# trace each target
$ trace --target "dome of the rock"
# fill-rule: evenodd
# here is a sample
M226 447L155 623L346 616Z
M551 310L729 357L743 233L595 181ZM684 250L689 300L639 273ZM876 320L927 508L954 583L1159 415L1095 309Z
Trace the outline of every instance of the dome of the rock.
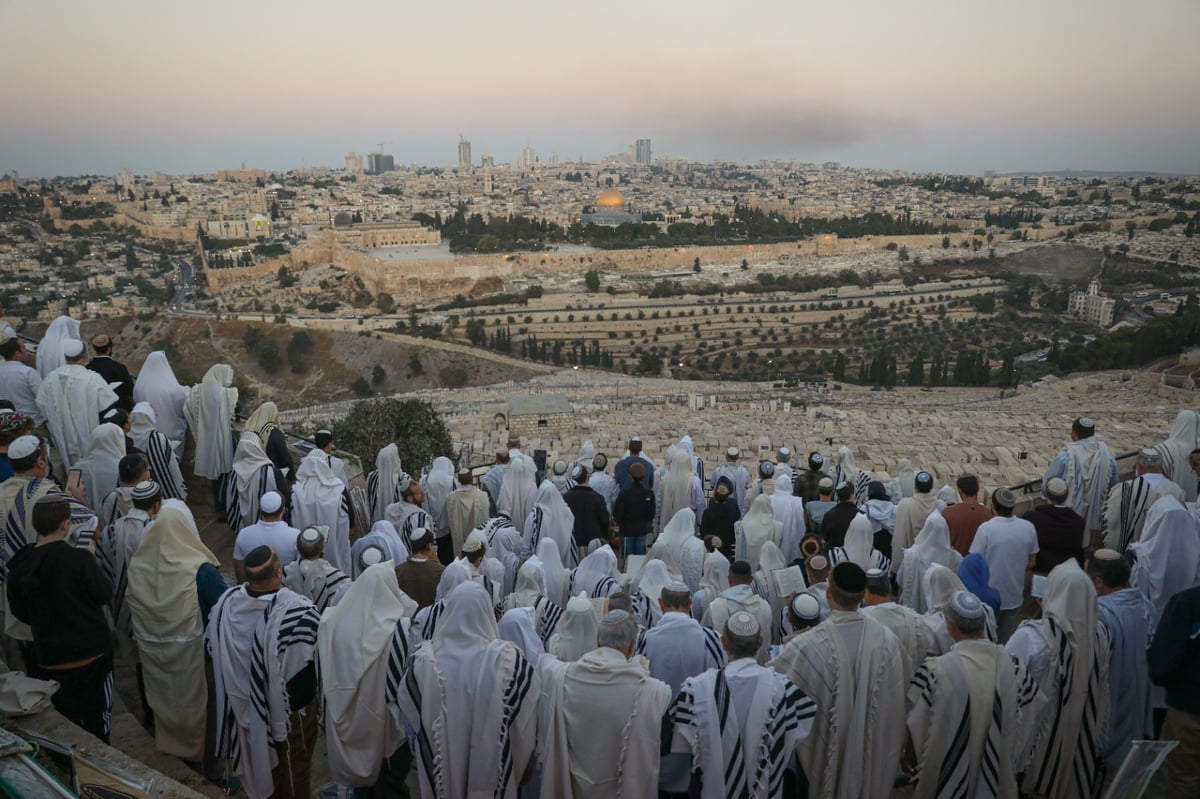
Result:
M625 205L625 198L621 192L612 188L608 188L603 191L598 198L597 205L601 207L610 208L623 208Z

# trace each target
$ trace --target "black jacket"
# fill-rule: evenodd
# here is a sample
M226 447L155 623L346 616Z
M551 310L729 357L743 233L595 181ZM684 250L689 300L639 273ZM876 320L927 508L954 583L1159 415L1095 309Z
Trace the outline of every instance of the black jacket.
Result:
M853 501L845 501L837 504L826 513L821 523L821 532L826 541L828 548L844 546L845 536L850 524L858 513L857 507Z
M108 356L96 356L90 360L86 367L100 375L108 383L118 383L114 390L118 397L118 401L114 404L128 412L132 411L134 379L126 366Z
M705 538L712 535L719 537L721 541L720 551L731 563L734 559L734 550L735 538L734 525L740 518L740 512L735 498L731 496L722 501L711 499L702 516L700 530L701 536Z
M563 499L574 515L573 537L578 546L586 547L590 541L599 538L607 540L609 535L610 519L606 503L601 495L587 485L577 485L564 492Z
M1200 635L1200 585L1177 593L1167 603L1148 651L1149 675L1153 682L1166 688L1166 701L1168 706L1193 715L1200 715Z
M793 480L793 494L802 498L805 503L819 499L819 482L824 475L822 473L809 470L805 470L797 473Z
M636 481L631 487L620 492L614 504L613 517L618 526L620 536L625 537L645 536L649 533L656 511L655 499L652 491Z

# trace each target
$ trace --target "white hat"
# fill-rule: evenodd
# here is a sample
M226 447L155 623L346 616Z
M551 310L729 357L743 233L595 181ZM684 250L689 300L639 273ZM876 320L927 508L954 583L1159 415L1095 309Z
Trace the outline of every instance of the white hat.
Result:
M806 621L811 621L819 618L820 608L818 600L812 594L805 592L801 592L794 597L791 603L791 611L799 618Z
M131 497L135 500L144 500L153 498L160 493L160 488L159 484L153 481L142 481L136 484L131 493Z
M730 616L727 621L725 627L727 633L746 637L760 634L761 630L759 623L755 617L746 611L738 611Z
M979 598L972 593L965 591L956 591L952 596L950 602L952 608L961 618L970 619L982 618L985 614L983 605Z
M365 568L383 562L384 558L384 552L379 546L369 545L360 553L359 560L361 565Z
M469 537L464 543L461 550L464 553L475 553L481 551L484 546L483 541L477 537Z
M738 458L740 455L740 451L738 447L732 446L728 448L726 453L728 458Z
M42 444L41 439L33 435L25 435L18 438L9 445L8 452L9 459L22 459L40 451Z
M62 345L61 350L64 357L72 359L77 358L83 354L85 350L85 346L83 342L77 339L65 339Z
M781 459L785 460L790 457L791 453L790 449L785 446L779 448L777 452L777 457Z
M273 514L279 511L283 505L283 497L277 492L273 491L269 491L260 497L260 509L262 513L269 514Z
M410 539L414 542L421 540L428 532L427 528L421 527L416 527L410 533Z

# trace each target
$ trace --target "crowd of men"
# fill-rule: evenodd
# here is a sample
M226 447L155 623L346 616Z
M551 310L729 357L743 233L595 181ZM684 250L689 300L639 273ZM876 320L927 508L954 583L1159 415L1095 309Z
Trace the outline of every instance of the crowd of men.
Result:
M264 403L239 427L232 368L216 364L194 388L179 386L165 356L155 352L135 379L112 359L111 339L92 339L94 358L66 321L38 347L39 382L26 372L19 338L1 343L0 397L13 407L0 414L0 576L5 582L5 627L30 675L59 683L53 701L59 712L105 741L110 733L114 667L135 670L139 705L159 749L251 798L310 796L315 742L323 731L331 779L362 797L407 796L410 772L426 797L504 796L887 797L898 787L914 796L1096 797L1139 739L1177 740L1166 767L1173 796L1200 795L1200 587L1200 413L1181 410L1164 441L1139 451L1135 476L1124 482L1092 419L1080 418L1042 481L1045 502L1018 516L1019 496L963 473L947 486L905 460L891 477L857 468L850 446L796 457L787 447L747 468L735 446L720 464L704 464L686 435L656 464L635 435L619 459L586 446L547 465L544 475L514 437L482 477L442 457L407 474L394 443L381 449L367 481L366 519L356 519L345 469L324 429L297 465L286 442L274 403ZM187 472L212 485L210 502L236 533L231 572L204 546L187 499ZM182 463L189 433L195 455Z

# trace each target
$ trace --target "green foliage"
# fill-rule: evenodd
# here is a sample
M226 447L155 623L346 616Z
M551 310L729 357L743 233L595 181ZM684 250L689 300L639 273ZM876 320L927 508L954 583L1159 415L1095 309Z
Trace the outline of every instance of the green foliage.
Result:
M394 313L396 309L396 305L393 296L389 293L380 293L376 298L376 303L381 313L386 315L390 315Z
M410 375L419 375L423 374L423 366L418 352L413 351L410 355L408 366Z
M600 288L600 279L599 272L594 269L586 271L584 278L586 288L590 292L597 292Z
M657 375L661 372L663 363L662 357L656 353L645 351L641 353L638 364L634 368L634 373L642 375Z
M994 294L990 293L972 295L969 299L970 304L980 313L994 313L996 306L996 299Z
M359 457L363 464L373 464L378 450L393 442L397 444L402 464L407 472L419 474L421 466L432 462L435 457L452 455L450 435L442 418L430 403L422 400L383 398L358 402L343 419L334 424L333 433L339 447ZM365 379L359 379L369 394L370 389Z
M386 372L381 364L377 364L373 367L372 374L372 383L377 386L381 385L386 380Z
M365 378L360 375L353 383L351 387L357 397L367 397L372 394L372 390L369 384ZM344 437L339 434L337 437L341 439Z
M257 362L264 371L272 374L279 371L283 366L279 345L259 327L249 327L243 335L243 343L249 353L255 356Z
M287 346L287 357L292 372L298 374L306 372L308 368L307 359L314 349L314 343L308 333L302 330L294 333Z
M1070 344L1061 348L1055 346L1046 359L1064 372L1081 371L1093 371L1140 366L1165 356L1179 353L1181 349L1200 344L1200 306L1186 304L1179 307L1174 315L1154 318L1139 328L1123 328L1098 337L1089 343Z
M459 366L449 366L442 369L439 373L439 378L443 385L450 388L458 388L466 385L468 378L466 370Z

